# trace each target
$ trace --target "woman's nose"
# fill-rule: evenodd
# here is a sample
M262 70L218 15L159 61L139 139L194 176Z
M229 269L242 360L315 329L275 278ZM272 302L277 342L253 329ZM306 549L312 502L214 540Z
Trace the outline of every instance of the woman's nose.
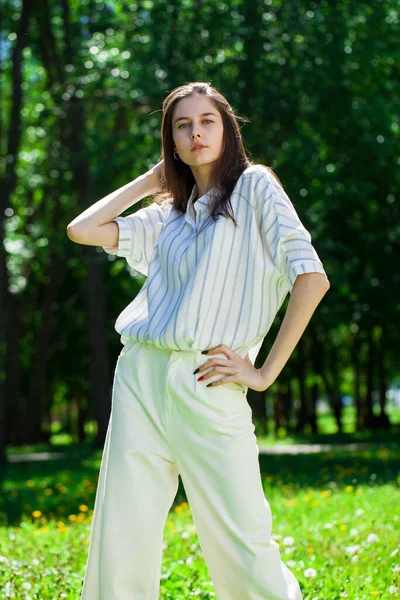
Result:
M199 133L199 127L196 125L195 125L192 130L191 136L193 139L197 137L198 137Z

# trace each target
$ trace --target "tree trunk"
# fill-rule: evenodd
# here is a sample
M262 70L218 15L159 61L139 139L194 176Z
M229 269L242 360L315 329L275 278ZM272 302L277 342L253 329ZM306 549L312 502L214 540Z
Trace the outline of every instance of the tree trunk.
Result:
M9 206L11 196L16 186L17 181L16 168L16 158L18 154L21 138L22 80L23 76L22 71L23 50L29 40L27 35L32 4L29 0L23 0L21 10L15 47L12 56L12 74L11 109L8 121L9 129L6 145L5 154L8 158L5 162L5 171L0 180L0 185L2 192L0 196L0 464L7 462L6 455L6 439L7 435L6 412L6 396L10 403L16 391L15 382L18 366L11 374L11 381L4 372L4 366L11 347L15 347L18 342L14 339L12 343L8 336L15 338L18 330L7 324L7 317L11 320L11 310L14 295L9 290L9 279L4 248L4 221L6 214L6 207ZM18 354L14 356L14 360L18 361Z
M378 348L376 360L377 364L378 388L380 410L380 414L378 418L378 426L382 429L390 429L390 421L386 411L386 399L387 387L385 363L385 327L381 327L380 336L378 342Z
M354 337L352 349L352 359L354 371L354 393L353 391L354 400L353 400L356 411L356 428L357 430L363 427L362 401L361 397L360 388L361 383L360 370L360 350L361 346L360 339L360 333L358 332Z
M91 401L98 424L98 434L95 445L100 446L104 443L110 408L110 379L106 336L105 297L106 292L103 279L102 267L97 262L102 260L93 247L85 247L83 253L86 258L87 265L86 298L90 364L89 373ZM88 151L86 140L86 120L83 101L79 98L73 97L68 101L67 114L61 138L63 146L68 149L76 188L78 190L76 211L85 209L93 192ZM59 86L66 88L68 84L64 62L71 64L76 63L70 25L69 4L67 0L63 0L61 4L65 48L63 56L57 50L57 43L51 27L51 21L45 16L51 11L47 0L42 0L37 6L37 16L41 34L38 46L49 80L51 92ZM58 94L53 101L58 104L62 95Z
M6 340L7 338L6 371L6 389L7 391L5 400L6 408L6 412L5 423L7 424L6 443L11 444L16 446L22 443L23 435L23 423L26 423L24 409L24 405L21 398L20 373L19 346L18 342L20 338L21 321L20 317L21 303L21 294L11 294L7 292L9 297L8 302Z
M106 293L102 268L103 256L95 253L91 247L85 247L88 269L86 283L86 296L88 320L89 354L90 403L93 408L91 413L95 415L98 425L98 431L94 446L99 448L103 447L109 419L111 406L111 382L109 368L110 361L108 347L106 341L107 319L106 312Z
M368 328L366 343L367 345L367 358L365 367L366 369L366 390L364 402L364 408L365 412L364 417L364 422L367 428L371 428L375 429L376 425L375 416L373 410L373 393L374 371L374 342L372 333L374 329Z
M310 399L311 400L309 416L309 421L311 428L312 434L318 433L317 418L317 403L319 388L318 384L314 383L311 388Z
M56 299L59 287L65 272L60 265L54 252L50 251L50 262L48 282L44 290L44 298L40 328L36 338L36 346L33 352L32 358L31 381L28 406L28 423L27 428L28 434L25 443L38 443L43 441L47 441L42 432L42 410L46 392L46 379L48 370L49 358L49 344L54 322L53 305ZM54 219L56 222L57 216L57 210Z

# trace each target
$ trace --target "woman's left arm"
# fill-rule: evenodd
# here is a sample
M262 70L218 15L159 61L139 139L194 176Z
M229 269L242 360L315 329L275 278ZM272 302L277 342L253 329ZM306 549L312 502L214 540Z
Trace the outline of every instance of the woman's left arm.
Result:
M260 370L264 380L266 389L274 382L282 370L300 339L316 308L330 287L329 281L324 274L313 272L298 275L292 288L289 301L286 312L277 336L273 345L263 365Z

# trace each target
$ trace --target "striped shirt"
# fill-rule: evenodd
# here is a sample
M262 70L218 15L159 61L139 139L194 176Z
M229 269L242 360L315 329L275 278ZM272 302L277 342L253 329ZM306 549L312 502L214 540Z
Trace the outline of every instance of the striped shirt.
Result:
M220 216L217 221L209 220L209 225L199 231L208 214L213 188L193 203L197 190L197 184L193 187L185 214L177 211L169 200L159 204L154 202L130 215L113 219L119 226L118 247L101 247L108 253L123 257L132 268L148 276L139 293L117 318L115 328L123 343L129 339L151 343L161 348L202 351L224 343L243 358L248 354L253 364L278 311L299 274L310 272L326 274L321 261L311 242L311 236L302 223L289 197L270 171L264 165L251 165L240 176L230 197L230 201L238 227L228 218Z

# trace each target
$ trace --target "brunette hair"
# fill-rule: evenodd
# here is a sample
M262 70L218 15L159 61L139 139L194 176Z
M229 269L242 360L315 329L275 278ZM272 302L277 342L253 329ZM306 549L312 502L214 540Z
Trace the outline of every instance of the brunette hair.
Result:
M196 82L190 82L175 88L164 100L162 106L163 115L161 128L162 148L162 153L158 161L164 161L161 179L161 189L152 200L161 204L161 200L172 203L173 207L180 212L186 212L189 197L196 181L189 165L180 160L174 159L174 144L172 132L172 117L175 106L181 99L198 94L205 95L211 100L222 117L223 127L223 139L221 152L212 174L212 185L216 188L210 200L210 219L217 220L219 214L232 219L236 227L237 225L229 198L239 178L246 169L254 164L247 156L241 134L239 121L248 122L247 118L237 115L224 96L214 87L210 83ZM268 168L279 182L278 178L269 166Z

